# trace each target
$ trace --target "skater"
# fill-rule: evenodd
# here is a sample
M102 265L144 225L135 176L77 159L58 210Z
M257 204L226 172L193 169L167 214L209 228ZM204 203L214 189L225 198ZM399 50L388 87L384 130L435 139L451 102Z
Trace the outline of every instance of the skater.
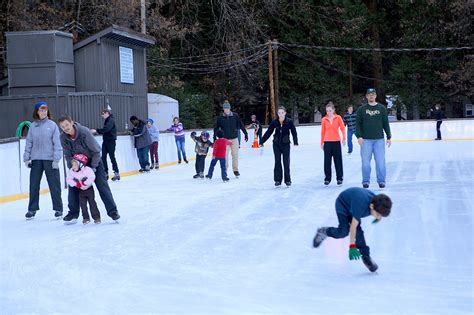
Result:
M63 153L60 140L60 131L58 125L51 120L51 115L46 102L39 102L34 106L33 115L34 120L30 127L27 135L23 158L26 167L30 168L29 199L28 210L25 216L27 220L33 219L36 213L39 209L39 194L41 179L45 172L47 180L51 196L55 218L61 219L63 211L63 205L61 195L61 188L59 166L59 161L61 160Z
M297 132L292 120L286 117L286 110L282 105L278 109L278 118L272 121L262 138L262 145L266 142L274 131L275 131L273 139L273 148L275 160L274 171L274 178L275 186L280 186L283 178L281 160L283 156L284 178L285 183L288 187L291 186L290 165L290 132L292 134L294 145L298 147L298 141Z
M209 167L208 173L205 178L212 179L214 168L218 161L220 162L222 180L225 182L229 181L229 178L227 177L226 164L226 152L228 147L235 143L225 138L224 137L224 133L222 130L218 130L216 135L218 139L214 141L213 148L213 158Z
M71 168L68 173L66 180L70 187L74 187L79 190L79 201L82 212L84 226L90 222L90 218L87 205L89 203L91 215L95 224L101 224L100 213L95 198L94 189L92 185L95 179L95 175L93 170L87 166L88 160L87 156L80 154L75 154L71 162Z
M112 181L120 180L120 175L115 155L117 135L117 130L114 117L109 109L102 109L101 115L104 120L104 124L103 128L99 129L91 129L91 132L95 133L102 134L103 138L102 147L102 164L103 164L107 179L109 179L108 166L107 159L107 155L109 155L114 173L114 176L112 177Z
M363 231L361 227L361 218L372 215L374 219L371 223L377 223L384 217L388 217L390 213L392 205L391 199L386 194L380 194L376 195L368 189L355 187L344 190L337 198L335 207L339 223L339 227L324 227L318 228L317 233L313 240L313 246L317 249L328 236L337 239L344 238L349 234L350 238L349 255L349 260L358 260L362 254L362 260L365 265L371 272L375 272L379 266L370 258L370 249L366 244Z
M254 130L254 132L258 138L260 147L263 147L262 142L262 127L261 123L257 120L256 115L252 115L251 117L251 121L250 125L247 126L247 129L253 128Z
M353 151L353 147L352 136L355 134L356 130L356 113L353 112L353 106L349 105L347 109L347 113L343 116L344 123L347 128L347 134L348 154L350 155Z
M180 122L178 117L174 117L173 121L173 125L169 128L165 130L169 132L174 132L176 146L177 148L178 160L178 164L182 163L181 162L181 154L183 158L183 159L186 164L189 163L186 157L185 146L185 138L184 127L182 123Z
M364 188L368 188L370 183L371 165L372 154L374 157L376 166L377 180L379 188L385 188L386 184L385 146L384 143L384 130L387 138L386 143L389 148L391 144L391 134L386 107L376 102L376 90L370 87L366 93L367 103L363 105L357 110L356 121L356 137L361 148L362 172L362 184Z
M217 131L222 129L224 137L232 142L232 144L226 153L226 168L228 167L229 153L230 151L232 158L232 164L233 172L236 177L240 176L238 165L238 153L239 149L238 132L239 128L244 134L244 139L247 143L248 139L248 134L238 114L231 111L231 107L230 103L226 100L222 105L224 113L218 117L215 124L214 129L214 140L216 140Z
M196 160L195 165L196 173L192 178L204 178L205 160L207 156L209 149L213 144L209 139L209 132L205 131L202 131L199 137L196 137L196 132L192 132L191 135L192 140L196 143L195 148L196 156Z
M332 101L326 105L326 111L327 115L322 118L321 127L321 147L324 151L324 172L325 174L324 185L330 185L332 175L331 164L331 160L334 159L334 161L336 172L336 178L338 186L342 185L343 179L343 167L341 147L341 142L340 131L343 136L343 144L345 147L346 141L346 136L344 123L341 117L335 113L335 107Z
M140 167L139 172L141 173L150 171L149 152L149 147L152 142L152 140L145 122L139 119L135 116L130 116L130 122L132 123L133 127L131 131L132 135L134 138L134 145L137 150L137 154L139 161Z
M436 125L437 137L433 140L442 140L440 126L441 128L442 121L445 116L439 104L437 104L436 106L435 104L435 109L434 113L436 121ZM433 109L430 109L431 112L433 112Z
M149 147L150 153L151 165L151 169L156 168L154 169L159 169L159 159L158 155L159 139L159 132L158 128L154 125L154 123L153 119L149 118L147 123L148 131L151 137L152 141L152 142Z
M102 163L100 153L101 149L99 145L88 128L84 127L79 124L74 122L70 116L62 116L58 122L63 132L60 137L64 153L68 168L71 168L71 161L74 155L79 153L88 157L88 164L94 172L96 177L94 182L108 214L116 222L120 217L107 180ZM69 213L62 219L68 224L75 224L79 214L79 190L74 187L69 187L68 192L68 201Z

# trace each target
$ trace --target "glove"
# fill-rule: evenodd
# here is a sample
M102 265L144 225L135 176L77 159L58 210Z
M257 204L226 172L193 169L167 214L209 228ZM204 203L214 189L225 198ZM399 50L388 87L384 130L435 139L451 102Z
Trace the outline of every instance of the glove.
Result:
M370 223L375 224L379 222L380 221L374 218L372 222Z
M82 187L82 183L78 181L77 180L75 187L80 189ZM76 179L75 180L76 182Z
M81 180L81 182L85 182L88 178L89 177L83 177Z
M53 161L52 164L52 169L59 169L59 161Z
M26 167L29 168L33 167L32 166L32 162L33 161L29 160L24 162Z
M247 143L248 141L248 134L246 134L244 138Z
M359 250L355 244L351 244L349 250L349 259L352 260L359 260L361 255Z

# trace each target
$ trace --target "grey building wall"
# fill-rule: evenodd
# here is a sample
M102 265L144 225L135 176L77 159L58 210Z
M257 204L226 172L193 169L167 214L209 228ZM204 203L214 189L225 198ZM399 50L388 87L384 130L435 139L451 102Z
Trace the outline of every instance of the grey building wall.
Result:
M9 91L10 95L27 95L45 93L62 93L75 91L74 62L72 36L71 34L57 31L34 31L30 32L14 32L6 33L7 41L7 59L9 86Z
M87 45L75 50L76 92L97 90L105 92L129 93L136 94L146 94L147 90L146 63L145 49L141 47L135 46L104 38L99 41L92 42ZM134 84L128 84L120 82L119 46L125 47L133 49Z

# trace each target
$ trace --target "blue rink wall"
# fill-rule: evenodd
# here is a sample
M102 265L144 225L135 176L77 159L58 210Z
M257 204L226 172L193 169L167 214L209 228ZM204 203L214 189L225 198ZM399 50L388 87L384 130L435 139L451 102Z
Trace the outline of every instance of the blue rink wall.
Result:
M28 197L29 171L24 165L22 160L25 143L25 139L14 142L0 144L0 163L3 167L0 179L0 203L12 201ZM399 122L391 123L392 138L393 142L402 141L432 141L436 136L436 121L414 121L412 122ZM136 173L139 168L139 164L133 144L133 139L129 136L119 136L117 140L116 156L121 175L131 175ZM441 127L443 141L468 140L474 140L474 120L446 120ZM173 133L160 133L159 158L161 167L175 164L177 160L177 154ZM320 143L320 126L312 125L310 126L298 126L297 130L300 145ZM189 161L194 159L194 143L190 138L191 130L186 132L186 151ZM249 142L244 142L243 135L241 149L251 149L254 134L252 129L249 129ZM64 188L64 176L65 166L61 160L60 166L62 184ZM41 183L42 192L48 188L45 175ZM102 137L96 136L97 142L102 143ZM353 143L357 142L354 136Z

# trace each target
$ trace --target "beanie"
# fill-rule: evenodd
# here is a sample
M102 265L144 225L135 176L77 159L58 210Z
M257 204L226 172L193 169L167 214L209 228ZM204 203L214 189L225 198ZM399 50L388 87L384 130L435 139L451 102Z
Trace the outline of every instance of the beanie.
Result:
M230 103L227 101L224 102L222 107L224 108L222 109L230 109L231 107Z
M148 121L149 123L154 124L154 120L151 118L149 118Z
M43 101L41 101L36 104L35 105L35 111L37 111L41 106L45 106L48 107L47 103Z

